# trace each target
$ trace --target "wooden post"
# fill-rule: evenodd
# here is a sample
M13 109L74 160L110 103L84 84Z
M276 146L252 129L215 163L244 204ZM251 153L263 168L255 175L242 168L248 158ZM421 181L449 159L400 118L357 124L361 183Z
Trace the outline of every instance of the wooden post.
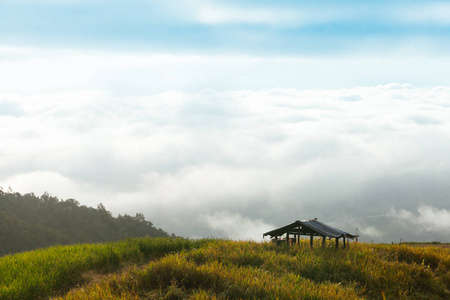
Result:
M322 247L325 248L326 241L326 237L324 236L322 236Z
M346 240L344 236L343 239L343 248L346 248Z
M335 244L337 250L339 247L339 238L335 238Z
M286 241L288 247L289 245L289 232L287 232L286 235Z
M310 246L312 249L313 245L313 233L311 233L310 236Z

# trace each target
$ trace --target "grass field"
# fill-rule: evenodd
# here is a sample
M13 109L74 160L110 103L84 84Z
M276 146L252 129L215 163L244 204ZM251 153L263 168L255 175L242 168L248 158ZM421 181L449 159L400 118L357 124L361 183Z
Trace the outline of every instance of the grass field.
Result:
M450 250L450 243L431 242L426 243L408 242L404 244L411 246L424 247L432 247L449 248Z
M355 299L359 298L374 299L450 299L450 249L441 247L421 247L406 245L351 244L350 249L334 249L332 242L323 249L318 244L311 250L308 241L292 247L278 247L269 243L243 242L215 240L166 239L132 239L115 243L53 247L0 258L0 299L33 299L37 298L82 299L237 299Z

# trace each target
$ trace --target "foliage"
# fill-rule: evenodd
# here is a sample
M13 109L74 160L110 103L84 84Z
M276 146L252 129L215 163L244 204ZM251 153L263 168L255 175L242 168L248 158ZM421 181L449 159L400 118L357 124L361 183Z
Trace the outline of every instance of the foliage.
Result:
M271 299L355 299L359 298L378 299L385 297L389 299L448 299L450 284L450 250L436 247L421 248L404 245L351 244L350 249L335 249L332 243L321 249L318 243L312 250L307 241L292 247L274 245L270 243L240 242L217 240L165 239L131 239L116 243L59 247L8 256L0 258L0 299L27 299L59 295L60 299L231 299L246 298ZM91 272L104 273L95 280L83 282L83 275Z
M120 215L116 218L100 203L96 209L91 207L81 206L79 202L73 199L61 200L46 193L39 197L31 193L22 195L18 193L4 192L0 189L0 255L45 247L58 244L93 243L120 240L127 238L148 236L155 237L168 237L167 233L160 229L155 228L151 222L146 220L142 214L137 213L135 217L127 215Z

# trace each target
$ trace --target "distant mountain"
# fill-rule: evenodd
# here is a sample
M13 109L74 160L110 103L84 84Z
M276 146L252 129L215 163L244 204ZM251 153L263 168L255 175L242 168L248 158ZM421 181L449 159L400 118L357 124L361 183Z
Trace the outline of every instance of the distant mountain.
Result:
M137 213L134 217L125 214L115 217L100 203L96 208L81 206L79 202L73 199L62 200L45 193L39 197L31 193L22 195L11 191L7 192L0 190L0 255L17 252L26 251L58 244L94 243L112 241L135 237L168 237L167 233L161 229L155 228L151 222L146 220L143 214Z

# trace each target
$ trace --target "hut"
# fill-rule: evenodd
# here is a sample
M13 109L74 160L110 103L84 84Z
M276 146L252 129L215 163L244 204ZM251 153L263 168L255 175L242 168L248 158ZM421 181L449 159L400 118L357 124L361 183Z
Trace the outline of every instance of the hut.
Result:
M302 235L309 236L310 238L310 245L312 248L314 237L322 237L322 247L325 247L325 242L326 238L335 239L336 248L339 248L339 239L343 239L343 247L346 248L346 239L354 239L358 237L357 235L353 235L320 222L316 218L305 221L300 221L298 220L288 225L270 231L263 234L263 238L269 235L273 242L278 244L287 243L288 245L293 244L298 244Z

